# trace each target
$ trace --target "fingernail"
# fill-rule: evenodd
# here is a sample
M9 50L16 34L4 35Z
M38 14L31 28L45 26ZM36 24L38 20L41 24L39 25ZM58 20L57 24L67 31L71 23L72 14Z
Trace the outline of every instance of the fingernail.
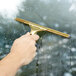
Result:
M39 39L39 35L35 35L37 36L37 39Z
M26 35L29 35L31 33L27 32Z

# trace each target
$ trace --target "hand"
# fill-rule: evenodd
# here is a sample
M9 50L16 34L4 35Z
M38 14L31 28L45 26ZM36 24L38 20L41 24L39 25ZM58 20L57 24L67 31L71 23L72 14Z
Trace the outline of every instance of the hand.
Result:
M40 38L39 37L38 35L30 35L30 33L28 33L15 40L11 48L11 52L9 53L14 54L15 54L16 57L19 57L22 62L22 65L26 65L30 63L32 61L36 54L36 49L37 49L35 45L36 41Z

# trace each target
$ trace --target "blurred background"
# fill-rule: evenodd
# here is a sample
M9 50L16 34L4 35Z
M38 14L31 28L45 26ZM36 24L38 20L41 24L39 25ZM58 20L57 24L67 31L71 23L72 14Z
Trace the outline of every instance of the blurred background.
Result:
M17 38L30 31L30 28L26 25L20 23L14 20L17 17L31 21L44 26L55 29L60 31L71 35L71 38L69 39L67 39L63 37L50 33L46 32L41 32L39 33L40 37L39 41L37 43L38 46L37 55L34 59L33 62L26 66L21 67L18 71L16 75L17 76L76 76L76 0L0 0L0 59L4 58L10 51L10 49L14 40Z

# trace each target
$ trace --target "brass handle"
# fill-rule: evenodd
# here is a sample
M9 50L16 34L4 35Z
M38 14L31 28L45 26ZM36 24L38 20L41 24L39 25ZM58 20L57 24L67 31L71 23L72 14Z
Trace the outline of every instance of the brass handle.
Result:
M25 24L28 24L30 26L31 30L30 34L31 32L31 34L35 34L40 31L47 31L61 36L68 38L70 37L70 35L56 30L43 26L42 26L38 24L36 24L32 22L22 19L18 18L17 18L14 20L21 22Z

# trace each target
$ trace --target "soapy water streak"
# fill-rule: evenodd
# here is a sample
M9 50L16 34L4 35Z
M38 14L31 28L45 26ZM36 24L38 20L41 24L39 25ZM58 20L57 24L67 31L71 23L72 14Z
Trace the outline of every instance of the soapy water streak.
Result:
M18 13L18 9L22 6L22 2L25 0L0 0L0 15L4 18L14 18Z

